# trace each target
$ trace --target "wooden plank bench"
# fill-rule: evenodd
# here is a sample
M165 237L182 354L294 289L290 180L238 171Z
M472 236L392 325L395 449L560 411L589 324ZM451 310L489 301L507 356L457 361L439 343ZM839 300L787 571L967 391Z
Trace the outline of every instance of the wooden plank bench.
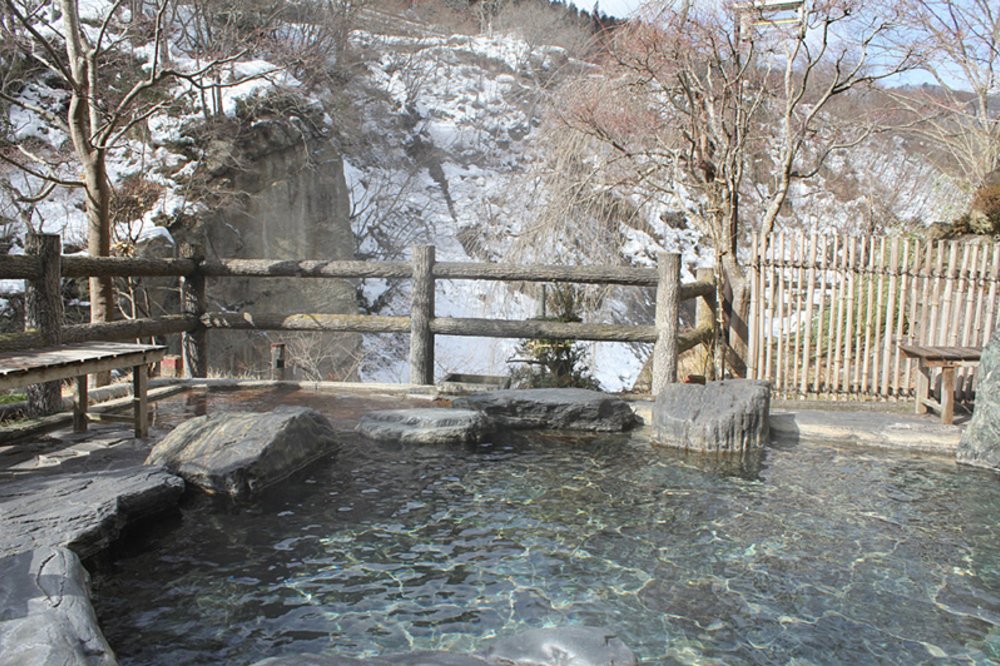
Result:
M166 351L165 346L103 342L87 342L61 345L20 352L0 353L0 390L8 390L45 382L77 378L74 405L74 431L81 432L86 430L88 421L87 374L131 367L133 383L133 416L136 437L148 437L148 402L147 397L148 365L162 360Z
M974 366L978 365L982 351L980 347L940 346L905 344L900 343L899 347L905 356L918 360L920 372L917 376L916 395L916 413L926 413L928 408L940 412L942 423L953 424L954 412L955 375L957 368ZM930 396L930 370L936 367L941 369L942 376L941 387L941 402L935 401Z

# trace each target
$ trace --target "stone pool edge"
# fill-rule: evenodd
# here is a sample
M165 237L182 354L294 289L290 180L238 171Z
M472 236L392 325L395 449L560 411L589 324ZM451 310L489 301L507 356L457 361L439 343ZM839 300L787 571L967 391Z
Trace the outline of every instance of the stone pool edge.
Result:
M832 443L955 457L963 428L956 425L943 425L928 417L886 412L842 410L771 409L768 420L771 442ZM652 421L652 401L630 401L634 411L649 425Z

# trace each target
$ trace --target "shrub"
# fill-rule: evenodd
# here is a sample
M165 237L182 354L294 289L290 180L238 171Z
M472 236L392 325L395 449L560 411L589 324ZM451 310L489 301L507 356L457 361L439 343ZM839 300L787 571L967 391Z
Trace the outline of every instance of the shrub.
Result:
M1000 182L981 187L974 193L970 207L969 226L974 233L991 235L1000 233Z

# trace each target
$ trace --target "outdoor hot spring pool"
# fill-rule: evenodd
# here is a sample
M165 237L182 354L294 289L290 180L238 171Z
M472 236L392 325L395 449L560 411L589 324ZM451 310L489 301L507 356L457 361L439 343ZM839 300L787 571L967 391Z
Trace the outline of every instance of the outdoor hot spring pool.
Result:
M95 571L95 604L106 636L124 664L248 664L268 656L305 652L361 656L425 649L472 651L491 638L531 627L582 624L611 627L646 664L985 663L1000 659L1000 482L990 473L957 468L947 461L845 447L803 444L773 447L755 461L718 461L651 446L640 438L616 435L595 437L514 436L471 447L391 446L351 438L334 454L251 503L236 505L202 498L189 501L178 516L137 533Z

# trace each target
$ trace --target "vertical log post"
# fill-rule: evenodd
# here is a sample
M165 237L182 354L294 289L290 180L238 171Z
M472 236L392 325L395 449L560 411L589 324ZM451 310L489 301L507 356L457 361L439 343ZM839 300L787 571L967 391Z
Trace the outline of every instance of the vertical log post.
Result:
M658 256L658 283L656 296L655 325L657 332L657 340L654 346L653 355L652 392L654 396L660 393L666 385L677 381L677 344L680 282L680 254L661 252Z
M200 271L200 265L204 258L201 248L194 244L186 243L181 246L181 257L196 261L197 269L192 275L181 278L181 304L183 312L200 318L207 310L205 277ZM186 378L207 378L208 362L207 335L206 328L199 321L192 330L182 333L181 343L182 351L182 362Z
M61 292L61 240L58 234L28 234L26 241L26 252L40 259L42 274L38 279L26 281L26 296L25 329L36 329L41 335L46 346L59 344L62 340L62 331L64 316ZM29 411L32 415L51 414L62 410L61 382L56 381L27 387Z
M271 379L278 381L283 381L287 379L286 365L286 344L282 342L270 344L270 357Z
M435 311L433 267L435 262L435 247L430 245L414 246L412 262L413 273L411 311L411 332L409 360L410 364L410 382L414 384L434 384L434 336L429 327Z

